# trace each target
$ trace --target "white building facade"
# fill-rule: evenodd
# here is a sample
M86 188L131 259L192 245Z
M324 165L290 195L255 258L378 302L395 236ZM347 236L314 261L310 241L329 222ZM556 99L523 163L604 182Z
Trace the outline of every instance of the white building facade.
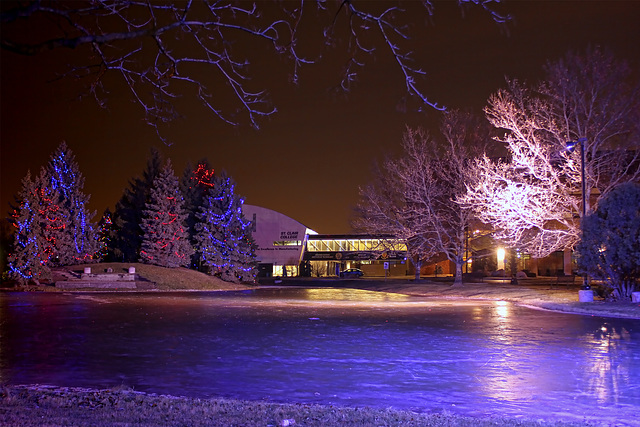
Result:
M259 276L265 277L290 276L298 276L306 241L308 235L317 233L299 222L281 213L262 207L244 204L243 211L245 219L252 221L252 234L258 248L256 254L259 270Z

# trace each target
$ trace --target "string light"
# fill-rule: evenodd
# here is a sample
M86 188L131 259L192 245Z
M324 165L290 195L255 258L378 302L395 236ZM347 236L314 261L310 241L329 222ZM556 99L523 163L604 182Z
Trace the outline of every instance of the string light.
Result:
M52 188L61 192L62 199L69 203L70 216L69 220L73 223L73 239L75 246L76 253L81 256L75 255L75 259L83 259L92 256L84 253L87 231L87 222L85 205L77 193L82 189L83 179L73 169L72 165L75 165L72 156L67 155L66 145L62 144L59 148L57 153L52 158L50 163L51 167L50 178Z
M169 267L187 266L193 251L188 240L188 235L183 224L186 215L183 208L184 201L179 188L178 181L169 162L165 166L153 183L149 201L144 212L142 227L144 234L140 255L141 261Z
M242 206L244 200L235 196L235 186L229 178L219 180L219 186L218 195L210 195L205 198L206 202L199 227L198 240L202 259L204 263L212 268L226 279L235 280L248 274L252 275L255 270L254 257L254 252L246 236L249 232L251 222L244 219L242 212Z

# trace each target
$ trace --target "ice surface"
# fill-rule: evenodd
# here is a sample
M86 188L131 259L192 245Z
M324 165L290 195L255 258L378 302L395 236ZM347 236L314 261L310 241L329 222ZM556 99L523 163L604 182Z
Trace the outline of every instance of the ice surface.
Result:
M633 425L640 410L640 321L537 311L503 302L439 301L358 290L338 289L262 289L248 292L129 294L51 294L11 293L0 295L0 382L12 384L45 384L105 388L123 384L141 391L206 398L217 396L247 399L399 408L428 412L449 411L466 415L486 416L496 414L538 419L588 420Z

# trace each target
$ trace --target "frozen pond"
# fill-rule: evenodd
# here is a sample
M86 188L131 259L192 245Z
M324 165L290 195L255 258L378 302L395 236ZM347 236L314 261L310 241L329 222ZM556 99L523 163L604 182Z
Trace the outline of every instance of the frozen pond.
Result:
M538 419L592 420L601 423L621 422L632 426L640 413L640 320L615 319L537 311L500 302L439 301L349 289L306 289L292 288L238 292L111 294L96 294L0 293L0 382L11 384L42 384L103 388L124 384L139 391L206 398L216 396L282 402L300 402L358 406L392 407L427 412L448 411L465 415L503 414Z

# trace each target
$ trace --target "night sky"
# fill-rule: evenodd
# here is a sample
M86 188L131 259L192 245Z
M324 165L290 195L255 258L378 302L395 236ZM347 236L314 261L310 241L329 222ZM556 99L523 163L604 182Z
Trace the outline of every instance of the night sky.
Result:
M372 163L398 151L405 126L423 126L434 130L441 113L428 109L423 113L403 111L405 92L403 77L386 54L381 51L362 73L355 88L346 95L331 90L339 81L338 69L329 61L304 67L299 85L288 84L289 65L275 55L271 61L261 56L261 76L279 112L262 122L259 131L246 126L232 128L205 111L196 99L184 98L178 102L185 117L172 125L167 134L173 145L167 146L158 139L153 128L145 124L139 107L133 103L121 82L110 79L107 109L101 109L92 98L77 99L82 92L74 80L53 80L76 52L55 51L35 57L23 57L1 50L1 213L5 216L28 168L35 175L61 141L68 142L85 177L85 192L91 195L90 210L97 210L96 221L107 207L113 209L129 180L142 174L151 147L157 147L165 157L170 157L179 176L187 163L207 158L216 171L226 170L237 182L236 190L247 203L280 211L320 233L348 233L350 217L358 196L358 187L369 182ZM558 59L570 49L582 50L592 43L610 47L619 58L627 59L637 73L640 68L640 1L508 1L500 8L514 16L506 31L478 8L463 13L454 3L438 4L430 24L422 16L417 22L422 28L415 39L414 59L428 75L424 88L431 99L450 108L470 108L480 113L491 93L504 86L504 76L530 81L539 79L545 61Z

